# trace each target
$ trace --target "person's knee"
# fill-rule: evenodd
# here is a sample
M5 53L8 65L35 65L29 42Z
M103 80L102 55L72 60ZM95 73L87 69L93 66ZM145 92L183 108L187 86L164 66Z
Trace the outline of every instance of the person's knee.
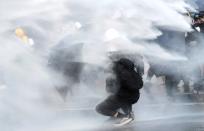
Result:
M100 103L99 105L97 105L95 109L96 111L97 112L104 115L105 114L105 110L104 109L101 105Z
M97 113L98 111L98 113L103 115L106 116L113 116L115 112L113 110L109 109L105 106L102 104L104 103L97 105L95 109Z
M99 113L100 113L100 106L98 104L95 108L95 111Z

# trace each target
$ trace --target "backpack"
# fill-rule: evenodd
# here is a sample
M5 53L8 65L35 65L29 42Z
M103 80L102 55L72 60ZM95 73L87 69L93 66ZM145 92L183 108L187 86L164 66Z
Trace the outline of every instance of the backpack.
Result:
M139 73L135 71L134 72L133 79L131 80L134 80L133 84L134 82L137 87L137 89L141 89L143 86L143 79L140 73Z
M114 71L116 75L118 81L121 87L128 88L126 89L133 90L138 90L142 88L143 87L143 83L142 76L139 72L140 71L135 71L135 66L133 62L125 58L121 58L120 60L115 62Z

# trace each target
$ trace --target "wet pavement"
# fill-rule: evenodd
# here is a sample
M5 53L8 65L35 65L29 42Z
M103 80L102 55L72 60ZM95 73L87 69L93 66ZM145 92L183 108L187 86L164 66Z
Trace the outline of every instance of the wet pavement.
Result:
M56 114L57 117L55 122L53 124L56 129L51 131L204 131L204 103L202 102L189 101L181 99L182 101L177 100L177 101L152 102L150 103L140 102L134 105L135 120L132 123L122 127L115 127L106 121L110 118L101 115L97 113L94 109L95 105L96 105L97 101L86 101L90 104L84 105L79 105L84 108L70 106L70 105L64 108L59 110ZM79 101L83 104L83 100ZM61 118L64 118L62 123Z
M204 116L189 116L187 117L175 118L169 119L165 119L146 121L136 121L128 125L121 127L101 127L97 129L88 130L91 131L204 131ZM80 131L82 131L81 129Z
M61 114L58 114L59 116L62 115L68 119L72 118L71 121L67 121L66 127L63 128L62 131L204 131L204 104L200 103L185 103L181 104L172 104L160 105L162 104L156 105L140 107L143 109L141 110L136 106L134 110L135 114L135 121L134 121L130 124L120 127L115 127L108 123L107 122L108 117L101 116L101 115L96 113L92 108L92 110L88 109L84 110L78 109L80 110L66 110ZM60 131L62 130L58 130L56 131Z

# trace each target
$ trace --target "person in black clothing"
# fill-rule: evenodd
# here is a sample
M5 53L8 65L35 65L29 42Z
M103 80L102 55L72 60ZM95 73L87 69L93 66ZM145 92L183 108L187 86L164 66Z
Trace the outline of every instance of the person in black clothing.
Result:
M143 86L143 82L142 77L140 73L135 71L135 66L133 62L128 59L124 58L122 58L115 62L114 62L112 70L114 74L114 78L107 78L106 83L106 88L108 92L111 92L109 97L101 103L100 104L96 106L96 111L101 114L107 116L114 118L124 118L122 119L121 119L121 123L125 124L130 122L130 121L134 120L134 116L132 110L132 105L136 103L139 99L140 95L139 88L140 90ZM123 110L121 111L123 112L119 112L119 109Z
M65 41L60 42L60 43L53 47L49 55L48 63L48 67L53 71L61 76L64 80L61 84L57 83L55 86L56 89L64 100L66 101L66 98L68 94L72 95L72 91L77 83L79 83L80 79L80 76L84 67L86 63L80 61L82 55L80 52L82 51L83 47L84 44L82 43L66 44L68 43Z
M191 32L188 32L186 38L185 37L186 49L186 55L188 58L188 66L190 70L189 70L187 75L189 79L189 80L193 81L194 85L193 84L194 89L198 94L199 90L202 90L203 85L203 81L202 70L203 62L201 59L203 56L204 52L203 50L204 46L203 42L204 30L204 11L200 11L196 12L192 12L190 13L190 17L193 19L192 24L192 28L195 30Z

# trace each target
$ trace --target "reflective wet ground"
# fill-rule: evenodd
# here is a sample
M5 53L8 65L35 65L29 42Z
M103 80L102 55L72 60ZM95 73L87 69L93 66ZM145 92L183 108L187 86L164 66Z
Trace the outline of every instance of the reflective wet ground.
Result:
M106 127L98 129L91 130L94 131L204 131L204 116L192 116L190 117L183 117L179 118L165 119L142 122L135 122L131 124L127 125L123 127L115 128L117 127L112 127L106 128Z
M176 104L170 103L172 104L146 106L140 107L136 106L134 110L135 112L135 121L127 125L120 127L115 127L113 126L109 123L107 123L108 117L100 116L102 115L98 114L93 110L86 109L72 110L65 110L62 114L60 113L62 116L67 118L66 125L62 130L65 131L121 131L204 131L204 105L201 103L184 103Z
M99 125L93 125L92 126L93 122L90 122L90 123L86 121L87 123L85 124L91 124L86 126L80 123L80 125L78 122L77 129L75 126L75 128L68 126L67 128L63 128L62 131L204 131L204 115L200 115L202 116L191 116L174 118L166 119L153 120L145 121L135 121L132 123L131 124L120 127L115 127L111 125L107 124L104 124L102 120L100 124L98 122L97 124ZM61 129L59 130L61 131Z

